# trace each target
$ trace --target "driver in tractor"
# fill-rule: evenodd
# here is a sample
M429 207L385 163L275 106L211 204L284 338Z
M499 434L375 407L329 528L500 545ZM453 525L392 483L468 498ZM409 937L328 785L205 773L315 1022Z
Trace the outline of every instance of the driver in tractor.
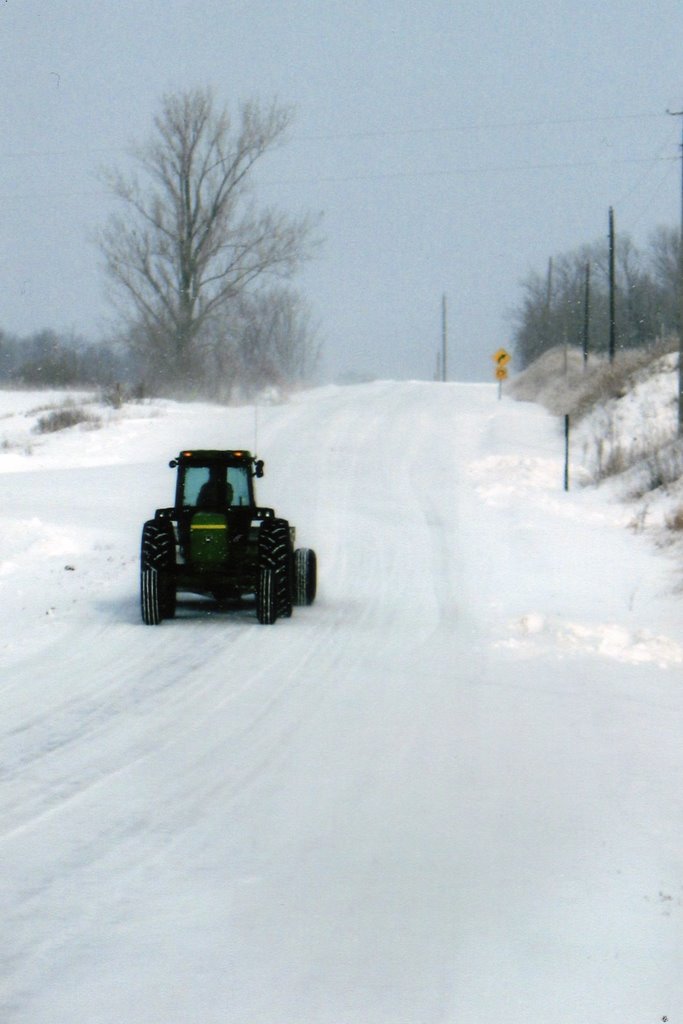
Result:
M233 499L233 489L230 483L223 480L220 470L211 468L209 478L200 489L197 498L197 507L204 509L220 509L224 502L224 507L230 507Z

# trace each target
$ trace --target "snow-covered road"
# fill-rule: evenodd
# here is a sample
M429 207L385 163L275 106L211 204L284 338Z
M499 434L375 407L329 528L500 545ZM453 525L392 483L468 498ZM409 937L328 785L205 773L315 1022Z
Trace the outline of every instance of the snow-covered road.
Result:
M501 401L490 386L378 383L351 388L325 388L259 411L164 403L128 407L95 431L73 430L41 439L26 456L17 433L18 395L0 398L9 443L0 457L3 491L0 538L2 769L0 792L1 1020L7 1024L524 1024L683 1020L683 610L673 562L626 528L629 510L593 492L562 493L562 442L552 419L536 407ZM184 601L177 620L152 629L139 623L136 552L142 520L172 500L173 475L166 462L183 447L255 447L267 466L259 496L296 524L299 542L317 549L320 568L319 600L272 627L259 626L252 611L227 612Z

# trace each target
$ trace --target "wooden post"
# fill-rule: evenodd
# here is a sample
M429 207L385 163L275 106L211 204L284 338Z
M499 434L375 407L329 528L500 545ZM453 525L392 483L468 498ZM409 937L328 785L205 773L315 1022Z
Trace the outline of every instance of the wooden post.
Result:
M614 360L616 347L616 332L615 293L616 289L615 270L615 240L614 217L613 207L609 207L609 212L609 361L611 364Z

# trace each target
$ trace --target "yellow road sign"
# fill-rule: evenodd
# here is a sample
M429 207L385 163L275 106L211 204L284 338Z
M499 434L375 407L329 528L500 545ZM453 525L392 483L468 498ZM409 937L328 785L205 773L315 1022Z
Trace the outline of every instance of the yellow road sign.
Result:
M500 348L492 357L494 361L498 366L503 367L507 365L511 361L511 356L509 352L503 348Z
M500 365L496 367L495 374L497 380L502 381L507 379L508 373L507 369L504 366Z

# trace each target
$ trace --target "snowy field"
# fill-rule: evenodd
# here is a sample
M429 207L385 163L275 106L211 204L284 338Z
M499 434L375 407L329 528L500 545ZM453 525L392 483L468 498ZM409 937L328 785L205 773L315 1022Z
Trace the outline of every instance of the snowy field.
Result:
M326 388L259 411L157 402L96 411L103 425L42 436L31 432L46 394L0 393L0 558L2 730L0 796L0 1021L6 1024L627 1024L683 1021L683 626L682 567L627 525L633 510L595 491L562 491L562 441L556 423L539 407L497 399L495 386L378 383L350 388ZM321 577L317 603L270 627L259 626L251 609L229 612L183 601L177 619L154 629L140 624L137 550L142 522L173 497L173 473L166 464L182 447L255 447L267 466L258 496L296 524L299 543L317 549Z

